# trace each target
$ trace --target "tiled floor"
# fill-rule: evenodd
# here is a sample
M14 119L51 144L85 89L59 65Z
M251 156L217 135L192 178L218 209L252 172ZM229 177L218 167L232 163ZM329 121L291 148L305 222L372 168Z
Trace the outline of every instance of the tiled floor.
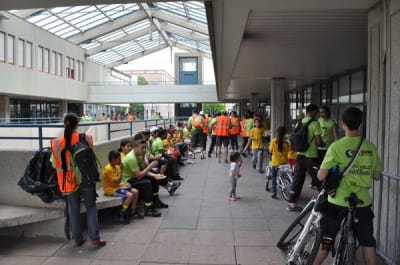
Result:
M218 164L215 158L209 158L204 160L196 159L196 164L181 167L181 174L185 179L176 194L171 198L163 189L160 193L162 200L169 204L169 208L164 210L161 218L147 217L143 220L134 220L129 226L116 223L113 211L107 210L102 212L100 216L102 238L108 241L104 248L94 248L88 244L78 248L64 239L46 238L10 238L0 237L0 265L22 264L37 265L107 265L158 265L185 264L248 265L285 264L284 255L275 245L281 234L295 217L297 213L285 212L286 203L282 200L273 200L265 190L265 180L263 176L251 168L251 158L244 158L243 176L238 183L238 192L242 199L233 203L226 200L229 187L228 176L229 164ZM302 203L306 202L314 192L305 188Z

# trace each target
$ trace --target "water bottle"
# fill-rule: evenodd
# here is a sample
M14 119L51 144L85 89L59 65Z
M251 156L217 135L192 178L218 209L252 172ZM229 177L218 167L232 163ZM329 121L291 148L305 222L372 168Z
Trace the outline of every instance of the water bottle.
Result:
M330 169L326 180L326 188L325 188L327 192L330 196L334 197L336 193L336 189L339 185L341 178L340 174L339 167L340 166L336 165Z

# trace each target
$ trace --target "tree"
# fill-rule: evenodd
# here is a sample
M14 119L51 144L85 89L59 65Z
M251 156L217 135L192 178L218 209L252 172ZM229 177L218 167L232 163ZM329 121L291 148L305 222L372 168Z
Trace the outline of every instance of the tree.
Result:
M211 115L217 112L221 112L225 110L226 110L225 104L223 103L206 103L204 104L203 105L202 110L210 115Z
M145 77L141 76L138 76L137 80L137 84L140 85L148 85L148 82Z

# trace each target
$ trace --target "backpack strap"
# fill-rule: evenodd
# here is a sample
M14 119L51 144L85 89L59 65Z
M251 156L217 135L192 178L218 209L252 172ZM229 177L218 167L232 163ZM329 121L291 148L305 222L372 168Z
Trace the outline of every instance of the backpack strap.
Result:
M361 137L360 143L358 145L357 149L352 155L352 157L349 163L345 169L344 169L342 174L343 176L346 175L353 165L356 159L360 153L362 149L362 147L365 141L364 142L365 138L363 137Z

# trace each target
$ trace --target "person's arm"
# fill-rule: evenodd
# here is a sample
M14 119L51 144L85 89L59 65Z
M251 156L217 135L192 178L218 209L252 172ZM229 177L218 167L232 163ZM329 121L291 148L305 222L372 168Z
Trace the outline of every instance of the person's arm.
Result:
M321 135L316 135L315 138L316 143L317 147L320 146L321 146L322 142L322 140L320 136Z
M326 176L327 177L329 170L327 169L320 168L318 171L317 178L321 181L325 180Z
M336 123L334 123L333 127L332 130L333 128L333 133L335 141L339 139L338 132L338 127Z
M153 161L148 165L144 168L144 169L140 171L136 171L132 174L135 178L140 179L146 176L152 168L154 168L158 166L158 161Z

